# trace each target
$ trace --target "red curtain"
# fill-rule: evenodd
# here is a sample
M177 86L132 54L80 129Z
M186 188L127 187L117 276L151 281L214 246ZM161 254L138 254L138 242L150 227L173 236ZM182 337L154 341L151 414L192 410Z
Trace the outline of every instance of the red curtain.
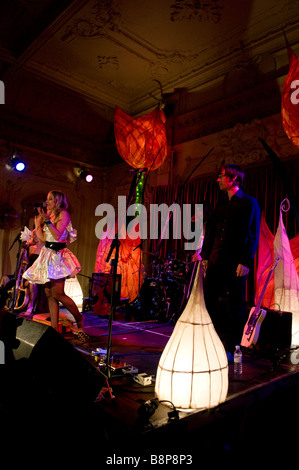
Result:
M278 225L280 205L283 200L287 196L281 176L272 164L266 164L263 166L257 167L246 170L244 182L244 191L258 200L261 211L264 214L265 220L271 232L275 233ZM220 193L217 181L217 174L209 176L203 177L192 180L185 185L161 186L154 189L152 203L160 204L165 203L169 206L174 202L182 205L187 203L192 204L206 202L214 208L222 194ZM176 258L185 260L188 253L184 250L185 239L174 240L170 235L169 239L162 241L160 249L159 256L167 260L168 253L174 253ZM297 193L299 168L299 159L284 162L285 169L293 186L293 191L297 204L299 208L299 202ZM294 214L291 210L285 214L285 226L290 240L294 238L299 231ZM255 269L248 281L248 299L253 299L257 263L255 259ZM149 240L149 251L156 252L157 246L157 240Z

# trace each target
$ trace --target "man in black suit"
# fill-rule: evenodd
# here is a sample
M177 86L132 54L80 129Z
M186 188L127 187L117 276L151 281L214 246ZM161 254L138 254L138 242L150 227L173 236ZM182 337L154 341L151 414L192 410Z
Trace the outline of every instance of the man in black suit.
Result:
M254 198L244 193L242 189L244 176L244 172L238 165L226 164L221 167L217 180L221 191L225 192L227 197L217 205L207 227L202 249L202 263L205 274L204 286L206 306L216 330L223 342L227 352L233 353L235 345L240 343L244 326L248 316L245 299L246 291L246 281L249 271L252 267L255 253L258 245L260 221L260 211L258 203Z

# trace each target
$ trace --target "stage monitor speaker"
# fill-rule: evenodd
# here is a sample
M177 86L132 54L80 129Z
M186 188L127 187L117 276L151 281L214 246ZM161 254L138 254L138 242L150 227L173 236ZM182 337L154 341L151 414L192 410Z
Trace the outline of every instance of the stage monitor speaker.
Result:
M291 344L292 318L292 313L278 310L265 309L267 313L262 323L261 324L260 331L257 343L258 348L263 351L269 351L271 352L279 350L280 351L290 348Z
M22 380L26 381L27 385L31 383L33 393L42 393L45 400L66 400L73 403L92 402L100 392L107 379L105 375L83 356L77 349L50 326L22 318L5 311L0 311L0 338L5 344L5 357L6 377L22 388ZM21 390L16 391L21 394Z

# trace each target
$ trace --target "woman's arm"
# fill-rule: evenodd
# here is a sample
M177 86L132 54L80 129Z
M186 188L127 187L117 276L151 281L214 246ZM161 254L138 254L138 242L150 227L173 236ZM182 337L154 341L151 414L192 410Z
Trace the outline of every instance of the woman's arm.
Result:
M43 219L41 215L39 215L35 217L34 221L35 223L36 235L40 243L45 243L46 239L46 236L41 226L41 223L43 223Z
M48 226L49 230L54 238L56 239L54 240L59 240L62 235L67 227L70 221L70 217L69 213L65 210L62 210L59 215L57 220L55 222L55 218L51 217L51 220L46 214L45 222Z

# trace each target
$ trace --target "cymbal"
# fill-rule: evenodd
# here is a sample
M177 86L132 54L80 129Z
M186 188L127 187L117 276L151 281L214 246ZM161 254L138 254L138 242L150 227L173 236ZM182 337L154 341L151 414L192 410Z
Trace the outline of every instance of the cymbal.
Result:
M143 254L147 254L151 256L153 256L163 261L165 261L164 259L154 253L146 251L142 251Z

